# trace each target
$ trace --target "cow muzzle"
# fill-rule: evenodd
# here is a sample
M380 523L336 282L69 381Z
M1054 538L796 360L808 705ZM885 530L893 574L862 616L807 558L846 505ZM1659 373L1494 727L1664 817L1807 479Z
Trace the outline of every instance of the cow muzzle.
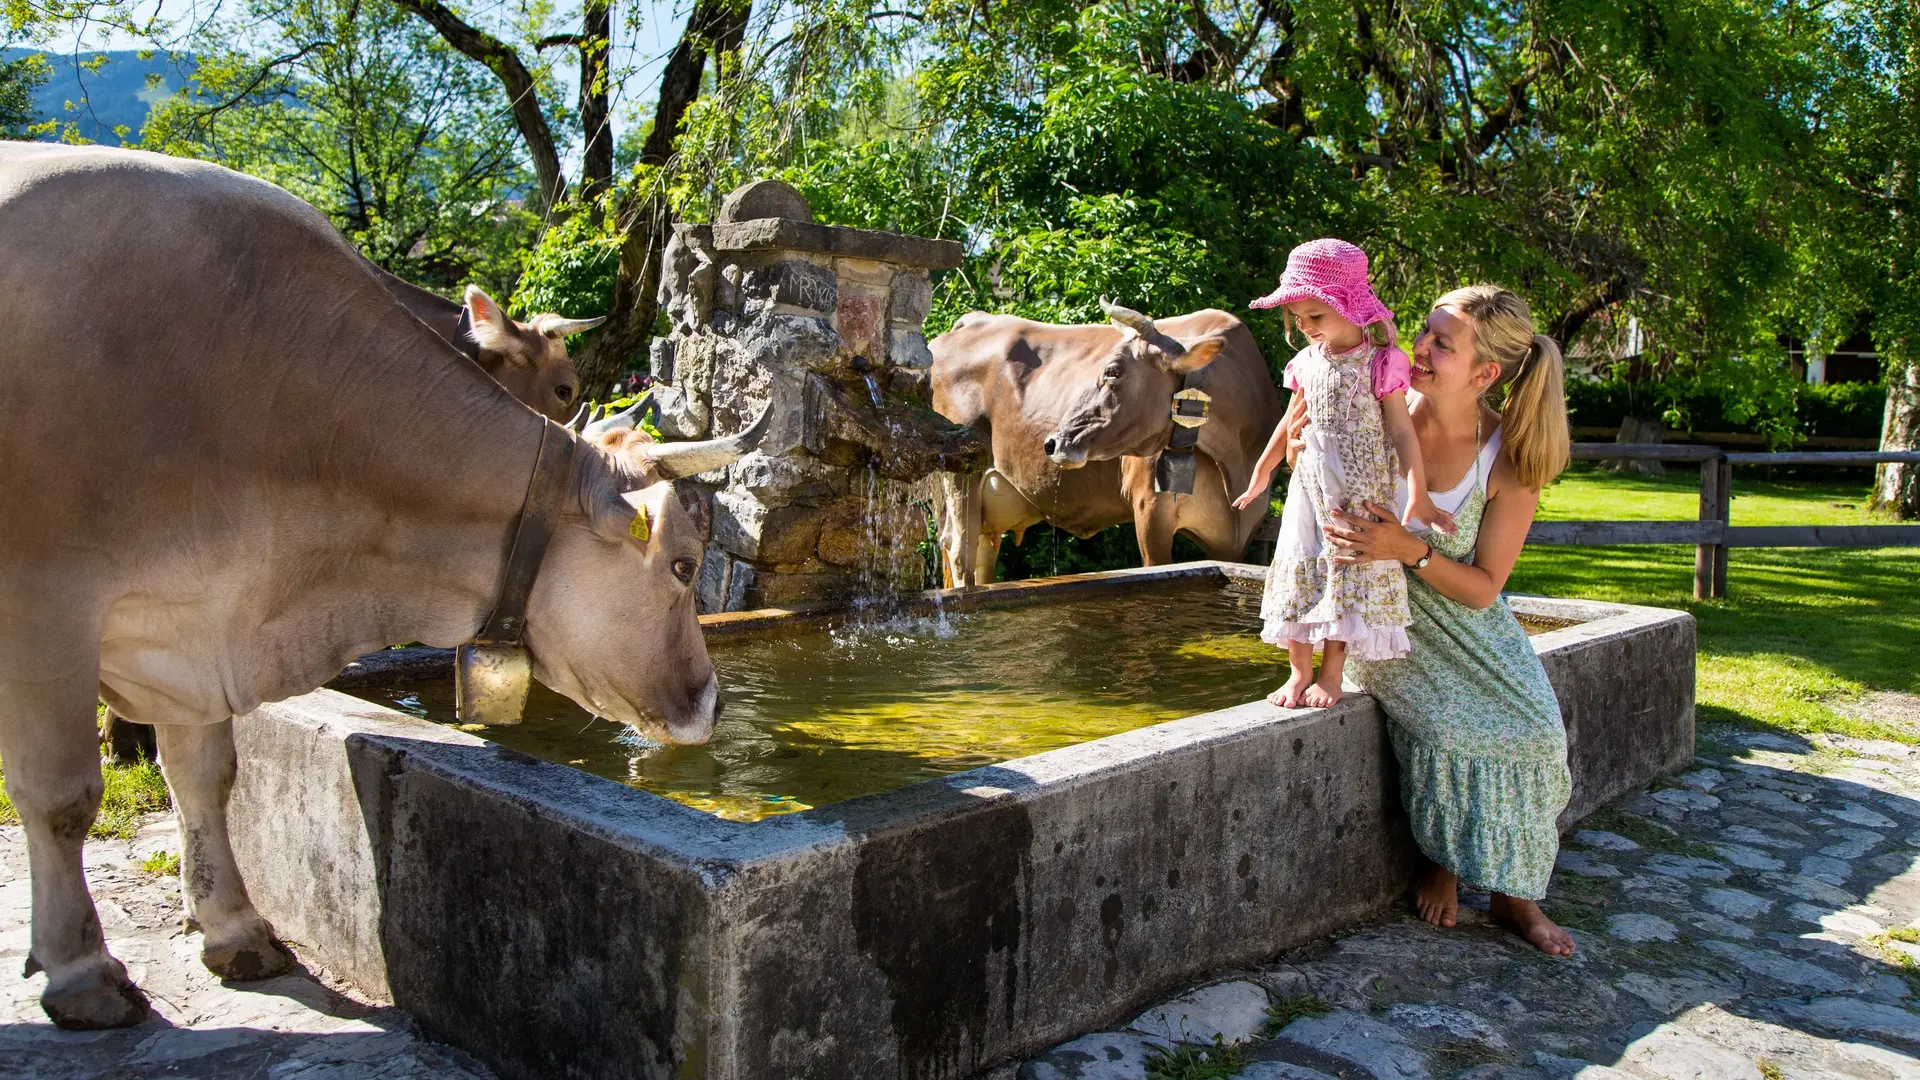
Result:
M1088 456L1084 446L1061 432L1057 432L1045 439L1043 446L1043 451L1051 462L1060 467L1069 469L1078 468L1085 464Z

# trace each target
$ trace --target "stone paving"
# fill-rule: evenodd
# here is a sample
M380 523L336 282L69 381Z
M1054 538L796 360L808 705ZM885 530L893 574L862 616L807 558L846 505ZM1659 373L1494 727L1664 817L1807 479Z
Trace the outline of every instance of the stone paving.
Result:
M1087 1035L992 1076L1008 1080L1146 1080L1156 1051L1231 1045L1233 1066L1171 1074L1277 1080L1704 1080L1920 1079L1920 747L1820 735L1811 740L1739 731L1704 731L1696 767L1584 822L1568 837L1547 907L1577 937L1574 959L1545 958L1485 919L1485 897L1466 897L1459 928L1441 932L1400 914L1290 953L1267 967L1227 973L1145 1011L1122 1030ZM110 945L152 997L156 1014L142 1026L122 1032L62 1033L46 1023L36 1001L45 977L17 978L28 945L28 878L24 840L18 827L0 828L0 1053L0 1075L21 1080L172 1077L355 1080L392 1077L483 1078L491 1074L460 1053L422 1038L402 1011L365 1002L313 970L254 984L220 984L197 963L198 936L182 933L176 882L138 869L148 852L179 850L171 823L154 819L133 842L91 842L86 863Z
M1827 736L1803 739L1740 731L1708 731L1695 767L1587 820L1568 836L1546 907L1578 940L1574 959L1546 958L1487 920L1485 896L1465 897L1460 927L1444 932L1401 914L1310 945L1261 968L1220 974L1210 983L1143 1012L1123 1029L1081 1037L1001 1073L1025 1080L1142 1080L1154 1076L1238 1076L1260 1080L1806 1080L1920 1078L1920 819L1920 747ZM1199 1047L1214 1047L1218 1038L1228 1067L1196 1068ZM1163 1054L1192 1047L1171 1063Z
M75 1033L57 1030L45 1017L37 1001L46 977L19 978L29 947L30 890L25 838L19 826L0 827L0 1078L7 1080L139 1080L190 1077L200 1080L415 1080L491 1080L491 1073L457 1051L421 1038L407 1013L341 992L322 972L301 971L261 982L224 984L199 963L200 934L184 934L177 878L149 873L139 866L150 853L180 851L172 818L155 815L133 841L90 841L84 854L87 872L110 949L148 994L154 1011L143 1025L119 1031Z

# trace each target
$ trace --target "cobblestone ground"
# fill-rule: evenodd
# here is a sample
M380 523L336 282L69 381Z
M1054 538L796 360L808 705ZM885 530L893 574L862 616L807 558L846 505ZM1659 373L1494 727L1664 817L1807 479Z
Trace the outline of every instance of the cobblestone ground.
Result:
M1180 1051L1154 1075L1187 1078L1239 1076L1261 1080L1559 1080L1784 1080L1920 1078L1920 811L1920 747L1826 736L1806 740L1750 732L1705 731L1696 767L1585 821L1567 839L1546 909L1575 934L1579 953L1569 960L1544 957L1485 919L1485 896L1467 898L1459 928L1441 932L1403 914L1303 948L1264 968L1222 974L1209 985L1145 1011L1124 1030L1077 1038L1017 1067L1021 1080L1146 1078L1154 1047ZM1215 1036L1236 1050L1205 1064L1188 1044L1211 1045Z
M171 818L154 817L133 841L89 841L85 865L110 949L151 997L153 1013L143 1025L120 1031L76 1033L57 1030L46 1019L37 1001L46 977L19 978L29 946L30 892L25 838L19 826L0 827L0 1079L9 1080L192 1078L199 1080L393 1080L423 1078L491 1080L490 1073L458 1052L420 1037L404 1011L372 1005L329 986L324 973L301 972L255 983L223 984L199 963L200 934L183 934L177 877L155 875L138 868L148 853L180 850Z
M994 1075L1001 1080L1146 1080L1150 1050L1168 1050L1153 1075L1184 1080L1236 1075L1259 1080L1720 1080L1920 1079L1920 824L1920 748L1890 743L1707 730L1697 767L1586 821L1568 839L1547 909L1577 936L1579 955L1566 961L1541 956L1484 918L1484 897L1468 897L1459 928L1442 933L1403 914L1306 947L1262 968L1220 973L1209 984L1146 1011L1124 1030L1087 1035ZM191 1077L353 1080L396 1077L486 1078L487 1071L456 1052L420 1038L403 1012L361 1002L313 972L229 987L199 967L197 935L181 934L176 883L137 868L147 852L179 849L170 824L154 821L135 842L91 842L87 866L111 947L154 998L155 1017L131 1031L79 1034L53 1030L36 1005L44 977L17 978L27 947L29 897L24 841L17 827L0 828L0 999L0 1073L10 1079ZM1236 1049L1207 1065L1198 1060L1216 1036Z

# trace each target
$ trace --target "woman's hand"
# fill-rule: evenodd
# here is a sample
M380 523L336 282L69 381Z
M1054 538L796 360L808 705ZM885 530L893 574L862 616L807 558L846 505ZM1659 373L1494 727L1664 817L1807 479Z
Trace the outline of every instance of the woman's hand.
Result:
M1323 526L1323 531L1337 550L1333 560L1344 565L1388 559L1410 565L1427 553L1428 545L1411 534L1391 510L1369 500L1365 507L1374 519L1336 509L1331 510L1334 521Z

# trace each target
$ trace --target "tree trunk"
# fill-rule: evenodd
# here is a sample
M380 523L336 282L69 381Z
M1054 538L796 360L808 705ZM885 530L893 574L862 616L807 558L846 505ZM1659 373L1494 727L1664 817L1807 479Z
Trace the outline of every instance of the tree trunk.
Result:
M1889 374L1880 450L1885 451L1920 450L1920 362L1909 360ZM1873 509L1889 511L1904 519L1920 518L1920 466L1902 463L1878 465L1871 505Z
M672 219L661 182L648 191L635 191L620 212L619 223L625 235L609 309L610 319L574 360L583 399L605 400L621 375L638 359L649 342L659 310L657 292L662 255L671 235ZM643 146L640 164L666 167L674 153L687 110L699 94L702 77L709 54L723 56L740 48L750 15L750 4L742 0L697 0L682 37L663 71L654 124Z

